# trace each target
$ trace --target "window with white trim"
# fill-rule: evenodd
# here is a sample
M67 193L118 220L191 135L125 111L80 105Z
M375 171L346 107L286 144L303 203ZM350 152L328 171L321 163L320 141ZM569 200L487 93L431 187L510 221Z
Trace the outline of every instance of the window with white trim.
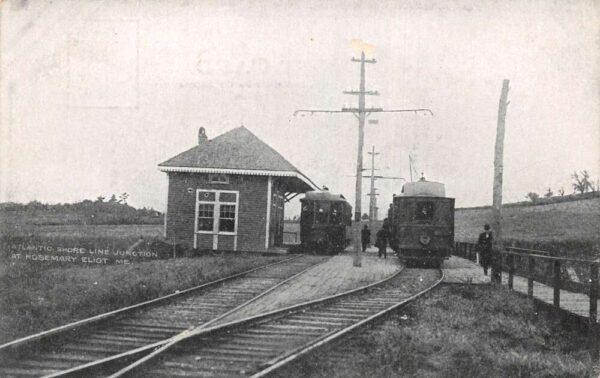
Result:
M239 205L238 201L239 191L202 190L197 190L196 212L197 216L196 229L196 233L225 234L235 234L237 230L238 209Z
M220 204L219 232L235 232L236 207L236 205L232 205Z
M214 204L202 203L198 203L198 231L208 231L212 232L214 228Z
M209 182L213 184L229 184L229 177L227 174L219 173L209 173Z

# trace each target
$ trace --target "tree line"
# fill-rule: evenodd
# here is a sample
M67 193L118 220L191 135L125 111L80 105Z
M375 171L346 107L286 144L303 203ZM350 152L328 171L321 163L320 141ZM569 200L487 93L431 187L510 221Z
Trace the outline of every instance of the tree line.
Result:
M163 215L162 213L152 208L144 207L140 209L135 208L127 204L128 194L124 193L118 196L114 194L110 196L108 200L103 196L99 196L94 200L86 199L80 202L70 203L47 204L35 200L25 204L12 202L0 203L0 212L18 214L25 217L35 217L42 216L50 223L119 224L154 224L161 223Z
M572 180L571 185L574 194L581 194L600 191L600 180L594 181L587 170L579 171L579 173L576 171L570 176ZM524 197L535 204L541 197L537 192L530 192ZM556 196L551 187L549 187L543 197L546 198L551 198ZM563 197L565 193L564 187L560 187L557 191L558 196Z

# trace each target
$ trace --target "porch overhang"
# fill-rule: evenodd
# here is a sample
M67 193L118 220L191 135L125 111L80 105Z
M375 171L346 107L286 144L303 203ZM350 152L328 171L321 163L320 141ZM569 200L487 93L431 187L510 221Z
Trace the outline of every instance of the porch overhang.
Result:
M256 176L270 176L279 178L283 182L285 192L296 193L304 193L313 190L320 190L320 188L310 179L300 172L296 171L283 171L261 170L230 169L228 168L211 168L187 167L163 166L159 165L159 170L163 172L170 173L217 173Z

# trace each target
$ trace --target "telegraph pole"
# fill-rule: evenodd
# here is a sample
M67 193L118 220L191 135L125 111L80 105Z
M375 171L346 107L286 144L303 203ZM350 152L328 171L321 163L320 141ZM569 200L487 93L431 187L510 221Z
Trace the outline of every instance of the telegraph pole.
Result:
M496 139L495 146L494 169L493 202L492 207L493 218L494 242L496 250L502 250L501 233L501 217L502 195L503 173L503 157L505 126L505 120L509 101L507 101L509 86L509 80L504 78L499 104ZM500 283L501 278L497 268L498 261L492 265L492 281ZM496 260L500 260L500 256L496 256Z
M360 226L361 208L362 186L363 156L364 132L364 126L365 120L372 112L386 112L390 113L409 112L425 112L433 115L432 111L426 108L414 109L403 109L385 110L381 108L367 108L365 104L365 95L379 95L378 91L366 91L365 86L365 64L376 64L376 59L366 59L362 50L360 59L352 58L351 61L360 63L360 82L358 91L346 91L343 93L358 96L358 108L343 108L340 110L295 110L294 115L305 113L313 114L316 113L351 113L359 120L358 135L358 147L356 173L356 195L354 212L355 218L353 230L354 236L354 253L353 266L357 267L361 267L361 254Z
M365 108L365 94L378 95L378 92L365 92L365 63L373 64L377 63L375 59L365 59L365 55L363 50L360 60L352 57L352 62L360 62L360 83L358 92L350 91L344 92L345 94L358 95L358 119L359 123L358 134L357 174L355 186L356 195L355 204L355 215L354 236L355 252L353 262L353 266L358 267L362 266L360 253L361 243L360 229L361 211L362 184L363 156L364 132L364 125L366 117Z
M371 171L370 184L370 188L369 219L369 227L372 231L373 227L373 220L376 215L375 213L376 211L375 206L376 208L376 203L375 182L375 156L380 154L375 152L375 146L372 146L372 151L367 154L371 155Z
M373 230L373 220L377 220L377 199L378 193L376 193L375 182L378 179L387 179L398 180L396 179L404 180L404 177L393 177L387 176L375 175L375 170L378 170L375 167L375 156L381 154L375 152L375 146L372 146L372 150L367 154L371 155L371 176L362 176L365 178L370 178L370 192L368 195L370 196L369 211L369 228Z

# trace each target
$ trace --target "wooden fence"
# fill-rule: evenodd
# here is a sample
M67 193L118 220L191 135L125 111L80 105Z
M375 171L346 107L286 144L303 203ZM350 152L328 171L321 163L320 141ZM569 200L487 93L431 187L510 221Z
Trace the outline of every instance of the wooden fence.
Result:
M551 256L550 252L510 247L503 250L494 252L495 265L498 270L501 279L501 271L508 272L508 286L512 291L515 276L519 276L527 279L527 295L533 297L534 282L539 282L551 287L553 291L553 305L560 309L561 290L584 294L589 297L589 321L594 324L598 323L599 275L600 260L592 260ZM454 251L454 255L477 262L477 245L472 243L457 242Z

